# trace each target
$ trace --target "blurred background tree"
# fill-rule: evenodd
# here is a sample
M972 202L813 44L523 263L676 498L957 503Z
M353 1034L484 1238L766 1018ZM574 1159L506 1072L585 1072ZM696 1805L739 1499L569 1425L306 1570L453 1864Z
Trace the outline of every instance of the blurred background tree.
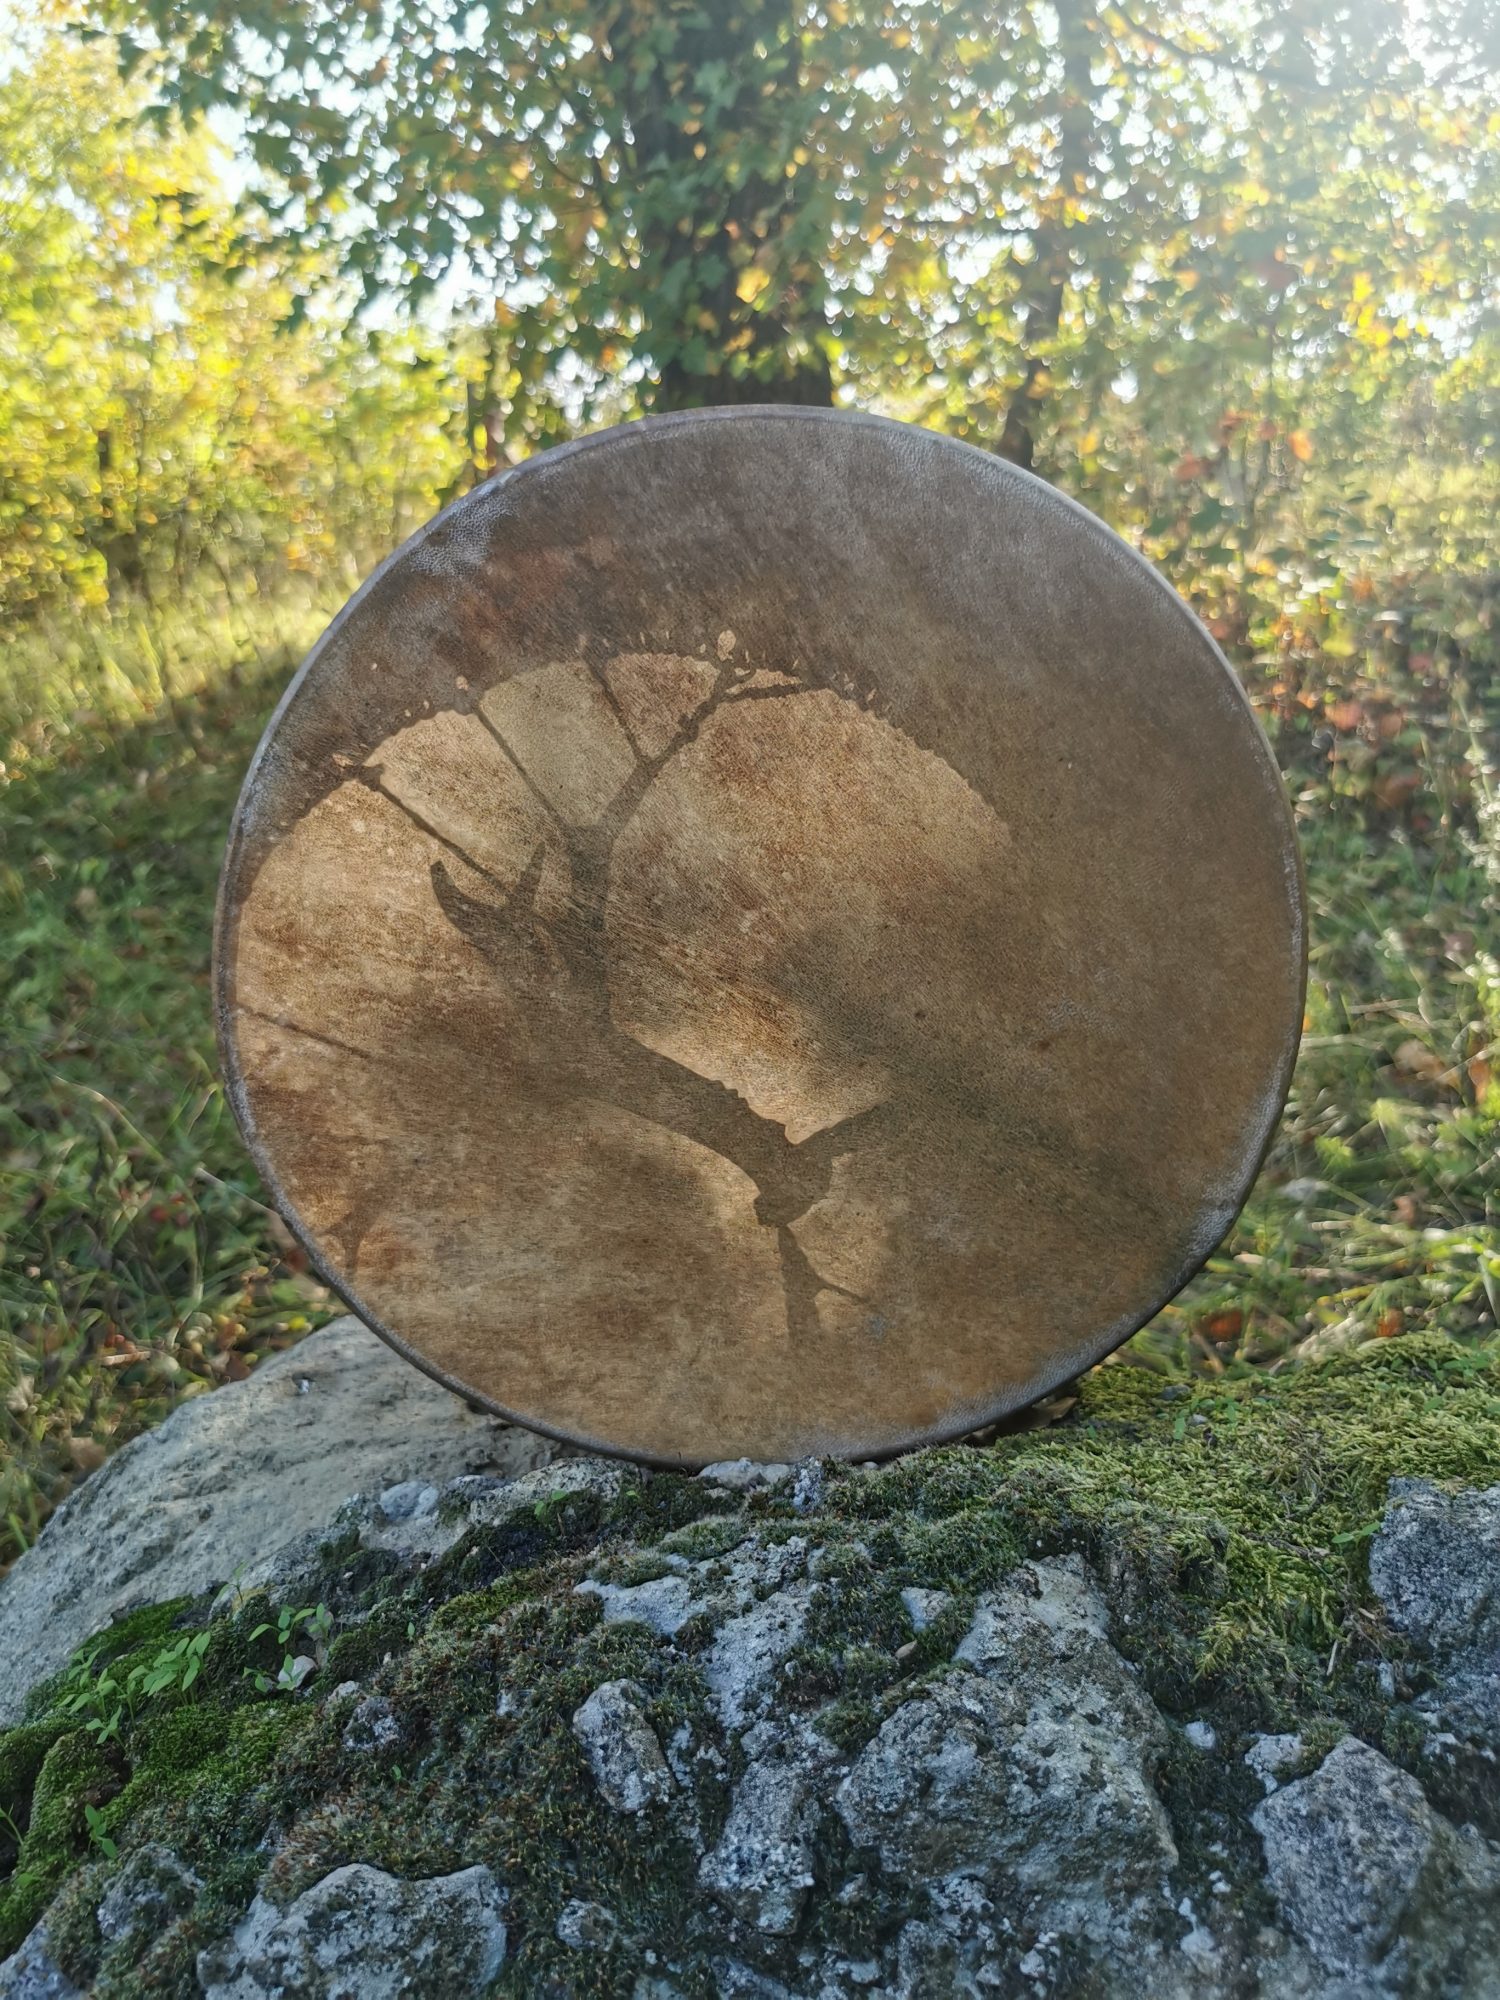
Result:
M1409 0L1133 0L1130 9L1066 0L996 9L926 0L259 0L105 0L60 14L43 58L13 67L0 92L0 145L11 166L1 273L8 442L0 472L0 604L71 588L144 587L165 560L179 577L203 556L287 571L367 560L473 477L601 419L710 401L850 401L935 425L1032 467L1094 504L1184 583L1222 641L1243 652L1350 643L1353 624L1423 652L1422 622L1457 592L1466 642L1489 629L1500 223L1500 11L1488 0L1441 12Z

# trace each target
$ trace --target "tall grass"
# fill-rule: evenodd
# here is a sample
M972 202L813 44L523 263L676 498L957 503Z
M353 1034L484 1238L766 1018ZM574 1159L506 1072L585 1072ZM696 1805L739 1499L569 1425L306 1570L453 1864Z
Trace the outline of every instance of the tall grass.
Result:
M0 1085L0 1567L30 1540L72 1479L187 1395L246 1373L260 1354L297 1336L327 1305L278 1219L264 1207L222 1096L214 1057L207 990L214 884L220 849L242 772L266 713L325 612L306 598L266 599L206 599L164 617L139 604L83 625L58 618L11 640L1 660L0 949L6 969Z

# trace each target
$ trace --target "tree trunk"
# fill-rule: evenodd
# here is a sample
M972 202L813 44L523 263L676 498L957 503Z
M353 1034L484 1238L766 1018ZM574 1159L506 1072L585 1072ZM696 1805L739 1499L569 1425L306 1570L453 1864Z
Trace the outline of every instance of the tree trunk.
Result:
M782 356L782 364L766 375L691 373L676 358L667 363L648 396L651 409L658 411L724 405L776 403L826 407L833 403L832 368L821 348L805 363ZM780 346L789 332L784 324L777 324L766 346Z
M1046 375L1051 350L1060 328L1073 265L1068 233L1068 204L1085 194L1092 162L1091 45L1086 12L1075 0L1058 0L1059 44L1064 73L1058 107L1059 136L1057 186L1046 201L1034 236L1035 258L1023 299L1022 347L1025 358L1021 383L1009 398L997 454L1031 471L1035 462L1035 417L1046 394Z
M828 406L834 394L831 365L818 337L825 331L820 300L788 291L759 311L737 292L747 255L777 234L796 207L795 180L778 173L774 179L754 170L737 183L710 180L698 193L699 213L667 204L643 234L644 257L665 305L656 319L647 303L647 344L657 365L646 399L653 410L770 402ZM686 18L664 53L660 43L661 9L631 0L610 25L612 47L622 76L639 76L629 108L633 162L642 179L665 178L687 184L703 165L695 150L700 143L727 163L776 156L777 141L806 122L793 112L802 92L795 0L746 0L735 8L709 8ZM704 73L721 69L738 83L734 97L696 132L686 132L682 115ZM690 350L706 340L717 366L699 365ZM679 285L668 284L668 274L686 260L688 268ZM732 357L728 343L738 335L744 343ZM650 67L634 66L649 48Z

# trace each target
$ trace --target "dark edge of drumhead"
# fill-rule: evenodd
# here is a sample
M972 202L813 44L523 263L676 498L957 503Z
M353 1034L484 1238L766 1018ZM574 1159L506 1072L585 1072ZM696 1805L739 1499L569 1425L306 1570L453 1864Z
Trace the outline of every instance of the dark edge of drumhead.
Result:
M281 696L262 734L238 795L219 875L213 929L212 1001L216 1041L229 1102L246 1147L277 1211L304 1250L315 1273L373 1333L421 1372L478 1410L584 1452L667 1470L696 1471L709 1461L694 1456L651 1454L548 1424L507 1407L445 1373L384 1322L328 1260L287 1194L256 1128L233 1025L235 1004L229 991L234 923L229 907L229 888L244 841L244 824L261 765L284 717L332 642L387 573L477 497L595 449L634 442L709 423L779 422L841 425L919 434L938 448L982 460L988 474L1032 490L1032 497L1085 527L1112 557L1166 592L1180 620L1220 670L1251 726L1268 780L1281 806L1298 965L1296 1010L1284 1034L1279 1071L1264 1100L1265 1129L1250 1164L1236 1182L1225 1232L1187 1257L1148 1306L1060 1355L1029 1382L931 1432L844 1450L844 1460L889 1460L911 1451L953 1443L1031 1405L1105 1359L1158 1314L1206 1264L1239 1215L1273 1142L1292 1080L1304 1017L1308 971L1306 872L1287 791L1265 730L1233 667L1206 627L1158 569L1096 515L1040 477L963 440L863 411L767 404L709 408L636 419L545 450L485 481L419 528L371 572L315 642Z

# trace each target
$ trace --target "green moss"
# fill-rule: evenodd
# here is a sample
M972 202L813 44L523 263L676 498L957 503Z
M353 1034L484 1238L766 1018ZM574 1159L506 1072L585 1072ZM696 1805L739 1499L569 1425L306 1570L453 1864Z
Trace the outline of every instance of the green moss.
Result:
M85 1660L92 1663L91 1671L110 1666L119 1678L135 1665L153 1657L192 1606L192 1599L181 1598L158 1605L143 1606L123 1616L83 1647L69 1665L36 1686L28 1696L25 1707L26 1720L41 1720L54 1710L63 1696L77 1686L80 1666Z
M740 1514L703 1516L661 1537L656 1546L662 1553L693 1562L713 1560L728 1554L743 1543L752 1528Z
M19 1725L0 1737L0 1836L0 1867L14 1869L31 1808L32 1792L47 1753L69 1725L55 1717L44 1721Z
M118 1771L108 1755L85 1733L77 1731L58 1737L44 1755L31 1792L27 1825L15 1867L0 1897L0 1956L13 1951L41 1916L62 1878L88 1844L86 1808L100 1806L118 1787Z
M115 1868L101 1857L74 1870L47 1912L49 1954L77 1984L86 1989L92 1983L98 1968L103 1943L96 1920L96 1908L106 1891Z
M514 1606L535 1595L543 1586L543 1579L532 1572L519 1572L482 1589L463 1593L448 1600L434 1613L431 1622L433 1630L475 1633L482 1631Z
M481 1525L472 1529L425 1573L422 1586L437 1601L460 1593L473 1592L520 1571L535 1570L574 1553L607 1543L621 1532L618 1518L636 1514L633 1481L612 1506L596 1493L561 1491L541 1498L519 1515L494 1526Z
M136 1767L106 1812L109 1829L130 1825L147 1811L192 1799L198 1812L240 1800L266 1777L285 1739L302 1721L292 1702L265 1699L228 1712L211 1708L185 1707L163 1716L140 1740Z
M656 1543L702 1519L718 1516L739 1516L737 1497L713 1485L688 1477L661 1477L629 1482L609 1510L610 1521L620 1536L640 1544Z
M845 1476L830 1503L844 1517L888 1523L882 1555L902 1580L961 1591L983 1587L1022 1554L1080 1548L1101 1563L1114 1582L1122 1646L1139 1660L1159 1698L1174 1706L1216 1687L1272 1718L1303 1686L1320 1680L1336 1639L1345 1638L1344 1664L1355 1665L1360 1646L1349 1617L1367 1595L1366 1544L1381 1516L1389 1479L1409 1475L1487 1483L1500 1477L1500 1371L1495 1348L1468 1351L1432 1335L1390 1341L1279 1377L1251 1376L1210 1386L1163 1385L1145 1370L1107 1365L1084 1378L1070 1422L1001 1439L983 1452L960 1448L917 1456L872 1475Z

